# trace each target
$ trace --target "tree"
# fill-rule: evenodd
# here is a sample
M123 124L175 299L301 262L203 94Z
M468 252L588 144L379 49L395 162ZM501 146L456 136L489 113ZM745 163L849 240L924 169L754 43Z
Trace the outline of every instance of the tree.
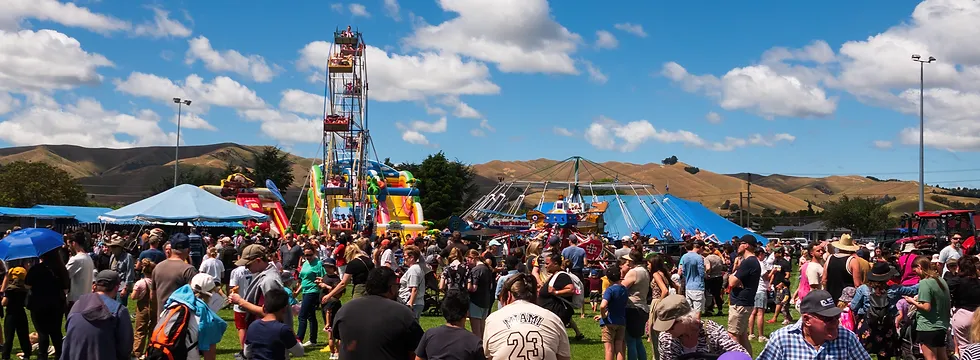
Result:
M885 229L889 223L889 211L887 207L876 198L851 198L847 196L843 196L839 200L830 202L824 205L824 211L822 216L828 228L846 228L852 230L856 236L866 236L878 231Z
M675 156L671 156L662 160L662 164L667 165L673 165L677 163L678 162L678 158Z
M697 174L700 170L698 167L689 166L684 168L685 171L693 175Z
M419 179L418 186L421 193L420 200L425 212L426 220L432 221L440 228L445 227L450 216L460 214L477 199L477 187L474 181L476 174L469 166L458 161L449 161L441 150L438 154L430 155L417 167L412 164L403 164L400 168L412 172L415 177Z
M52 205L64 205L87 206L87 194L76 180L66 171L41 162L32 162L16 161L0 167L0 205L11 207L32 207L39 204Z
M269 146L264 148L261 152L253 156L252 163L251 179L256 182L256 186L264 187L265 180L272 180L279 189L283 190L287 189L292 185L294 178L292 171L293 162L288 158L289 154L276 147Z
M195 186L210 185L218 185L222 179L224 179L226 175L213 169L209 169L205 170L195 166L181 166L179 171L177 184L190 184ZM150 189L152 194L157 194L172 188L174 183L173 179L173 175L169 174L160 179L157 183L152 185Z

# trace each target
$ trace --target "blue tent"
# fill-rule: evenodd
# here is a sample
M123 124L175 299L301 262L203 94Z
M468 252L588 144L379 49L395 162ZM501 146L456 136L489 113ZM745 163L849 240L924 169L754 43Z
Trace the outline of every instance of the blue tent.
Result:
M615 195L597 196L595 201L607 201L609 205L604 215L605 229L611 237L618 238L636 231L646 235L662 237L663 230L670 230L674 237L679 238L681 228L692 234L696 228L708 234L715 234L720 242L728 242L734 236L740 237L746 234L754 235L764 245L768 240L760 235L753 233L718 215L697 202L682 199L669 194L667 195L641 196L619 196L620 202ZM550 211L554 203L544 203L539 210L545 212ZM585 196L585 202L592 202L592 197Z
M211 221L222 222L251 220L264 221L268 219L267 215L248 209L223 199L193 185L183 184L151 197L99 216L100 220L111 222L122 220L138 220L172 222L196 222Z

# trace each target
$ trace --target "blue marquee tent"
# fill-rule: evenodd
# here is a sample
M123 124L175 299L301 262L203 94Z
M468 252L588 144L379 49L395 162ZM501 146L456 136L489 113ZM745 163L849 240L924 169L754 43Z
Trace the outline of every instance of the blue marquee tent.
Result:
M611 237L618 238L636 231L642 234L660 237L664 229L668 230L679 239L681 228L692 234L696 228L708 234L715 234L720 242L729 242L733 236L741 237L746 234L754 235L760 243L767 244L767 239L761 235L751 232L720 216L697 202L687 200L669 195L637 196L619 196L611 195L591 197L586 196L584 201L607 201L609 205L604 215L605 229ZM550 211L554 203L544 203L538 210L545 212Z
M209 221L222 222L252 220L263 221L268 219L267 215L245 208L216 196L196 186L183 184L151 197L101 215L99 219L104 221L111 222L122 220L137 220L171 222L202 222Z

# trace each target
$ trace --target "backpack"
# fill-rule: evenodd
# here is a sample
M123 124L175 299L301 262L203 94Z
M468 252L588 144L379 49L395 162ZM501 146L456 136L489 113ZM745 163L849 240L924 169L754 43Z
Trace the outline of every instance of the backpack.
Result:
M467 285L467 281L469 277L469 269L466 265L461 263L459 266L446 266L444 274L446 289L458 289L465 290Z
M563 273L567 275L571 279L574 289L574 293L572 297L571 304L573 309L580 309L584 304L584 286L581 280L575 275L568 272L563 271L559 271L552 277L549 283L549 287L554 287L554 283L555 283L558 275ZM557 297L560 299L567 302L563 297Z
M866 311L865 318L868 323L873 325L890 324L890 310L891 306L889 303L887 294L883 294L879 296L872 293L869 297L870 308Z
M146 360L182 360L187 359L188 352L196 349L197 343L188 344L187 338L190 334L190 328L195 313L185 304L174 302L164 310L150 336L147 347Z

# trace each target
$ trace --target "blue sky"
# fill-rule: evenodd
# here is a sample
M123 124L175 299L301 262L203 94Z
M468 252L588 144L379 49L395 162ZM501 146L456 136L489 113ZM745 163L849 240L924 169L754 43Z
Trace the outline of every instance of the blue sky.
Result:
M581 156L597 161L656 162L671 155L710 171L803 174L870 174L885 178L916 178L918 149L918 65L908 58L913 52L941 59L926 67L927 182L948 186L980 186L980 170L970 160L980 145L980 51L973 45L980 32L980 4L970 0L882 1L805 3L774 1L693 3L625 1L599 6L574 1L516 0L380 0L291 2L288 6L259 2L213 1L126 2L108 1L5 0L7 12L0 15L0 144L8 146L52 143L115 147L174 144L176 138L174 95L194 100L182 118L181 143L188 145L222 142L279 145L303 157L317 154L324 68L334 28L350 24L363 31L367 44L370 128L379 157L414 162L439 149L467 163Z

